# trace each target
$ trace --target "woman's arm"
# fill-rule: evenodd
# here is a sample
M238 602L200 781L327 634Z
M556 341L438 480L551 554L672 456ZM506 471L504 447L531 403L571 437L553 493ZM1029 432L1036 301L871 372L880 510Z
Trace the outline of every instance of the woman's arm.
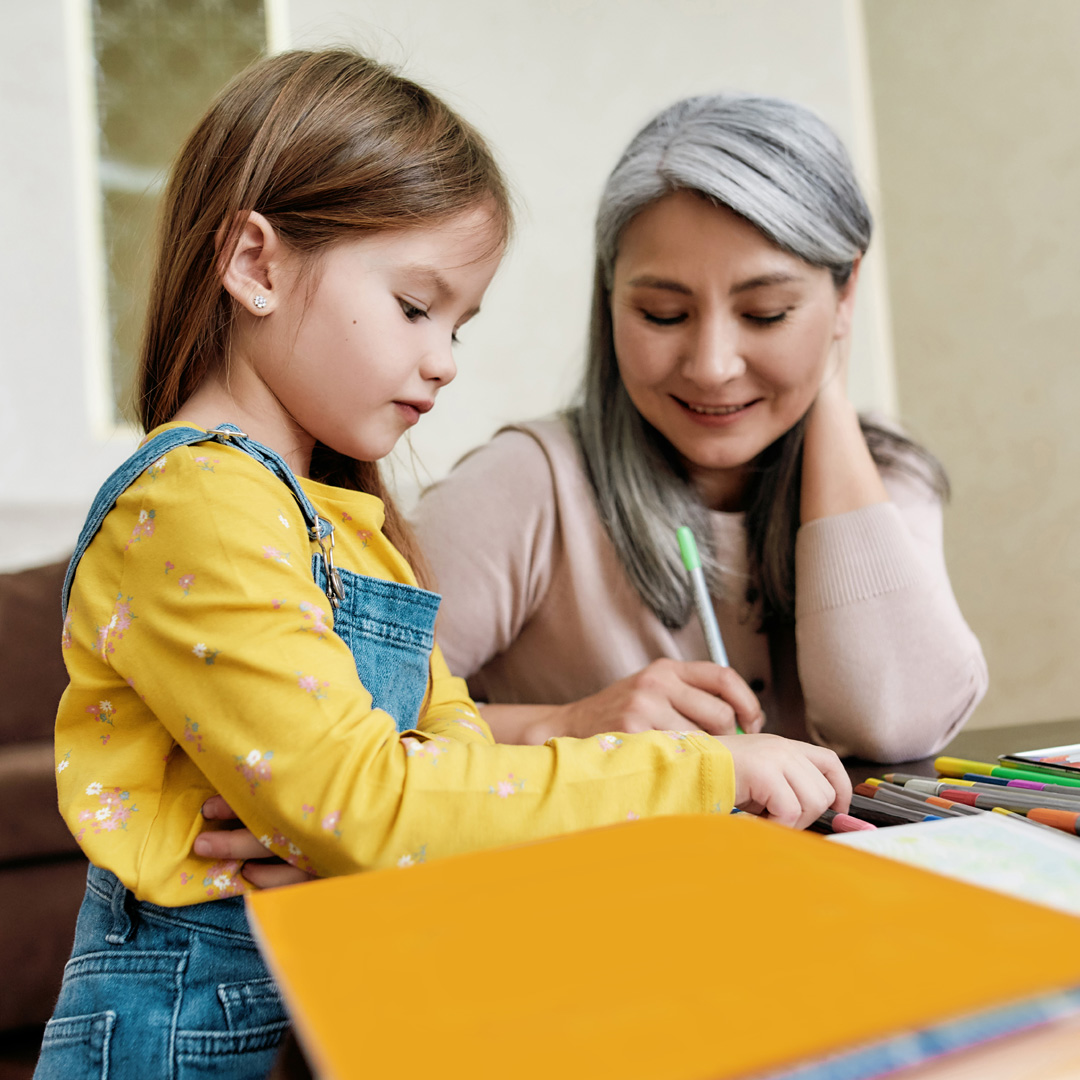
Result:
M492 660L513 646L547 597L557 561L583 557L563 540L553 461L540 441L523 430L506 430L463 460L448 477L423 494L413 521L443 596L437 632L451 669L471 680ZM759 730L764 721L757 699L737 673L711 664L661 659L587 697L564 704L484 704L483 714L497 742L539 744L556 735L581 737L613 731L702 730L717 735L733 733L737 721L747 733ZM596 671L608 672L611 668L602 637L594 641ZM587 666L590 659L576 654L562 658L563 666ZM574 485L575 493L562 498L589 497L583 485ZM559 667L557 651L543 662Z
M812 738L844 755L852 754L883 762L910 760L933 754L953 736L985 694L988 675L979 644L963 618L952 591L943 557L941 502L925 481L893 470L886 477L887 500L805 521L796 540L796 638L798 670L805 700L807 729Z
M808 415L805 429L801 489L801 520L803 524L887 501L889 497L860 427L858 414L847 396L845 385L846 364L842 363L822 387Z

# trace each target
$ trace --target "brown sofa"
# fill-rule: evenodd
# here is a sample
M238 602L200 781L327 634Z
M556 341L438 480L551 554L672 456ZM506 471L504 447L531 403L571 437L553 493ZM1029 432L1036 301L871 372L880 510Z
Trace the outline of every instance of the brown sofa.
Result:
M0 996L0 1031L44 1022L50 1016L72 942L76 917L85 886L86 863L57 810L53 729L58 702L67 682L61 647L60 593L66 566L65 562L0 576L0 813L0 976L5 984Z

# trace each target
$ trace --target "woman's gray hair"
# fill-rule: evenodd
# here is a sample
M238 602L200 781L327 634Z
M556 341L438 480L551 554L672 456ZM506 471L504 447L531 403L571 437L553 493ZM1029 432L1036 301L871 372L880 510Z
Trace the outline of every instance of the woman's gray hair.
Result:
M569 413L602 518L627 574L646 603L669 628L686 624L693 602L674 534L679 524L693 527L715 596L720 590L707 512L669 443L641 417L622 384L613 346L610 292L620 236L637 213L672 191L690 190L741 215L777 246L815 266L829 269L838 288L848 280L855 260L868 248L873 223L844 146L830 128L807 108L780 99L741 95L691 97L664 110L634 138L609 178L602 195L596 223L596 264L588 359L579 405ZM793 613L794 549L803 425L801 421L758 459L748 498L747 526L751 571L764 594L764 620Z

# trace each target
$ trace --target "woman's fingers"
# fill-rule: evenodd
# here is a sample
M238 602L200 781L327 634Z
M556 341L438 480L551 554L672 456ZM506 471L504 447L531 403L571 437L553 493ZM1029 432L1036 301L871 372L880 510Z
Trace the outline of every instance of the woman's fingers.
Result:
M208 820L234 820L238 816L222 795L215 794L205 801L202 808L202 816Z
M670 703L677 714L693 725L713 735L732 735L736 733L737 716L733 707L726 701L694 686L680 680L672 686L669 697Z
M314 876L306 873L282 861L276 860L272 862L246 862L241 874L253 884L262 889L273 888L316 880Z
M677 673L683 685L702 691L722 708L714 708L706 715L686 714L694 721L713 734L726 734L734 732L734 726L727 727L729 711L734 720L747 733L758 732L764 723L764 717L759 700L744 680L733 668L725 667L706 661L678 662ZM726 726L724 730L714 730L708 725L711 718L717 719Z
M198 856L220 859L241 860L267 858L268 851L249 830L245 829L210 831L202 833L195 840L193 850Z

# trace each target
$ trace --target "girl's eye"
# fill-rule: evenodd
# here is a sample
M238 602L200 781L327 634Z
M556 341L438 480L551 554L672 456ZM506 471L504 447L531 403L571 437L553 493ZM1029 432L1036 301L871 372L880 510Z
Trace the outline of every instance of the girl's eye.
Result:
M781 322L786 318L788 311L786 310L773 315L758 315L746 313L743 317L748 321L756 325L765 326L776 324Z
M405 316L410 322L414 322L421 317L428 318L428 313L420 308L403 299L399 299L399 303Z
M653 314L643 309L642 314L646 321L659 326L671 326L679 324L686 320L687 316L685 313L668 317L664 317Z
M456 331L453 331L451 337L451 341L452 345L458 345L462 344L462 343L458 336Z

